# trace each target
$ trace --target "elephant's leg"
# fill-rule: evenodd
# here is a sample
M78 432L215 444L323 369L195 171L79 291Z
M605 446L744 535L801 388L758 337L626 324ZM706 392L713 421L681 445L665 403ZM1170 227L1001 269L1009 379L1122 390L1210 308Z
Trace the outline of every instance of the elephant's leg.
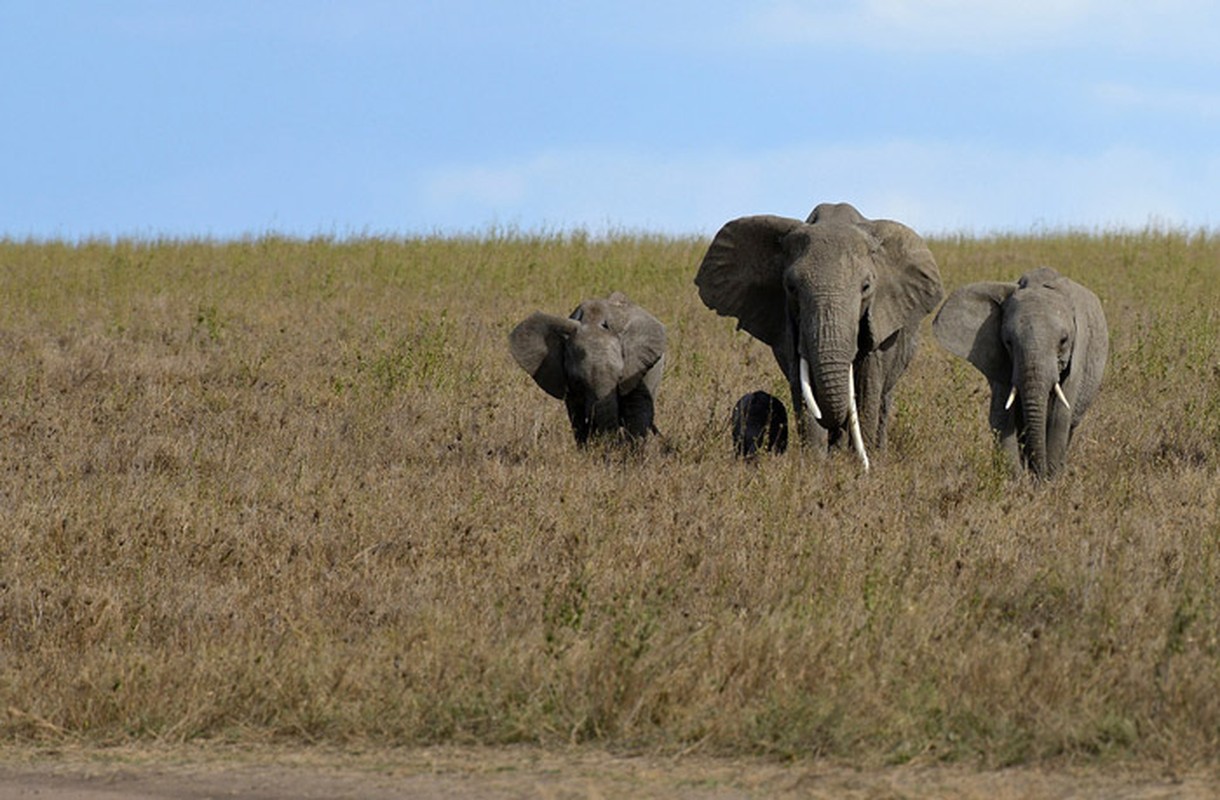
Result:
M1047 458L1048 474L1052 475L1061 470L1066 462L1067 451L1071 436L1072 426L1071 422L1072 412L1062 406L1057 399L1052 399L1051 406L1048 412L1047 447Z
M877 351L880 356L880 374L878 378L881 386L881 398L877 418L876 449L884 449L886 445L889 419L893 409L892 401L895 387L912 360L916 349L917 341L916 333L903 328L898 332Z
M621 424L623 428L630 437L641 438L648 434L657 432L654 423L654 411L655 407L652 394L645 385L641 384L627 394L619 397L619 409Z
M867 450L875 450L883 446L881 418L883 414L885 382L884 378L886 354L877 351L866 354L862 359L858 359L854 367L856 371L855 383L857 390L857 411L862 436Z
M584 399L575 392L569 392L565 398L565 403L572 430L577 444L582 446L588 443L591 432L591 425L586 413Z
M798 381L790 381L791 396L798 433L801 443L808 449L821 454L826 452L828 445L828 438L827 431L815 420L805 403Z
M1006 455L1014 474L1020 474L1022 465L1017 418L1019 405L1015 403L1012 408L1005 409L1011 389L1007 384L991 381L991 399L989 411L989 425L995 436L999 447Z
M885 449L887 439L888 427L888 423L892 408L892 391L883 395L878 419L877 432L876 438L877 442L876 446L879 451Z

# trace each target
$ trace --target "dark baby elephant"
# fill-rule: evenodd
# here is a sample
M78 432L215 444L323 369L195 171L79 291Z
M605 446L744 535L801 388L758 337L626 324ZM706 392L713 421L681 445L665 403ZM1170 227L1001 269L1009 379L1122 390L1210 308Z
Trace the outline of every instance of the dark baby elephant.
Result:
M568 318L537 311L518 324L509 335L510 350L515 360L546 393L565 402L574 437L581 446L597 435L621 435L635 440L657 432L654 422L655 400L662 376L666 339L665 326L619 291L606 298L584 300Z
M788 447L788 423L786 409L782 401L765 391L755 391L744 395L734 406L731 420L734 449L737 456L750 459L761 452L783 453Z

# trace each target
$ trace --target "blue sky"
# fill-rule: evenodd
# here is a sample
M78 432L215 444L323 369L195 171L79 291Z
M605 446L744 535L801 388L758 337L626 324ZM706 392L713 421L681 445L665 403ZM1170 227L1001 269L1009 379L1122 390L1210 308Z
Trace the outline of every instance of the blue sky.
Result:
M850 201L868 216L899 219L926 233L1220 226L1220 4L1188 0L1136 4L1083 0L827 0L823 2L570 2L249 0L70 2L13 0L0 9L0 236L54 238L104 236L399 235L583 229L711 234L727 219L756 212L803 217L819 201Z

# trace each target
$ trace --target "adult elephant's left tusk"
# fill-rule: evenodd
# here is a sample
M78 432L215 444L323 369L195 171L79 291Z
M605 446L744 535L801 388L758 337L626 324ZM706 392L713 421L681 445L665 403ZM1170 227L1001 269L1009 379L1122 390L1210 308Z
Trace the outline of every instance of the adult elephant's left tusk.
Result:
M821 413L813 394L809 378L809 366L806 358L803 355L799 357L799 377L802 394L805 402L815 420L821 420Z
M867 472L870 468L870 462L863 441L859 422L854 383L854 366L849 366L848 380L849 410L849 425L852 442L863 464L863 469Z
M1014 382L1004 407L1006 411L1010 409L1015 401L1017 396L1017 388Z
M1059 382L1056 382L1054 386L1054 392L1067 410L1070 411L1071 407L1063 391Z

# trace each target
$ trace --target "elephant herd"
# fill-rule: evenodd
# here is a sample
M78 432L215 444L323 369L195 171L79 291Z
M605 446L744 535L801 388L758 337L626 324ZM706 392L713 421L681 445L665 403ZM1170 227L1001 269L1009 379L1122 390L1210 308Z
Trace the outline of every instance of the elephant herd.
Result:
M884 449L895 387L916 351L918 325L945 299L939 272L929 247L912 229L895 221L867 219L849 204L821 204L804 220L763 214L728 221L715 235L694 279L703 303L770 347L789 386L797 433L803 445L821 449L850 445L867 471L870 451ZM933 335L944 348L975 366L990 384L989 425L1014 469L1049 479L1063 468L1073 432L1098 393L1107 357L1108 333L1100 302L1090 290L1043 266L1010 283L986 282L963 285L946 299L933 321ZM654 403L663 369L666 340L664 324L618 291L606 298L586 300L567 318L536 312L517 325L508 336L512 356L546 393L563 400L578 445L597 435L617 435L634 441L655 432ZM783 452L788 442L788 416L783 401L760 390L741 397L731 414L736 453L749 458L760 450Z

